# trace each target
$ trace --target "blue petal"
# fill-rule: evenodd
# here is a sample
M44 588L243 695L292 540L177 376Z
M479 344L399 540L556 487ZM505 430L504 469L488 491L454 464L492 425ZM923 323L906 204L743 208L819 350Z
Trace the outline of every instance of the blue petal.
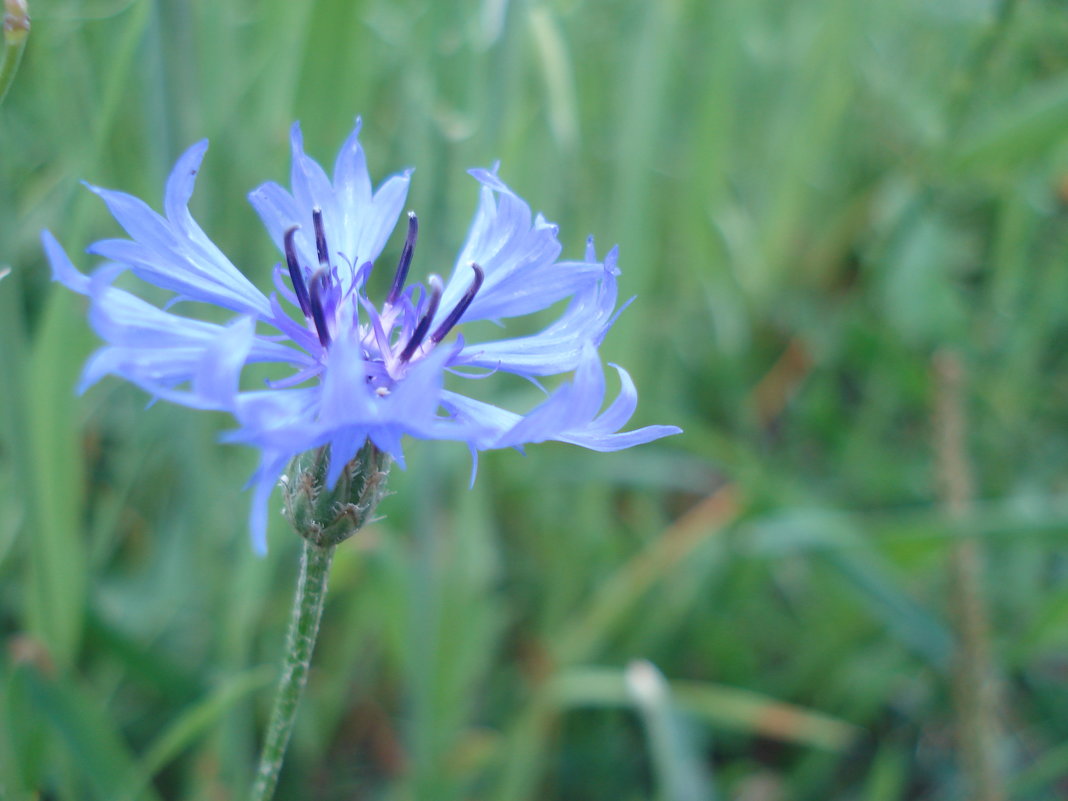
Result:
M586 280L595 281L601 271L593 265L568 267L554 264L561 250L557 237L557 227L538 215L532 223L529 206L493 174L482 170L471 170L472 174L483 184L480 202L467 239L444 291L438 317L443 318L456 304L470 285L471 263L479 264L485 275L482 287L464 315L463 320L493 319L521 315L542 309L574 292ZM541 270L550 270L549 280L544 281L538 276Z
M365 217L359 239L350 244L350 250L356 255L351 259L355 263L373 262L380 254L395 227L405 204L410 183L411 170L407 170L386 180L375 193L371 208ZM348 225L353 211L345 208L345 224Z
M358 264L375 260L380 254L400 215L407 197L410 181L411 169L387 179L372 195L372 182L367 168L365 155L359 140L361 121L357 119L356 125L340 151L334 169L334 187L339 215L337 222L339 229L334 235L339 238L339 247L351 263Z
M560 441L600 452L610 452L626 449L666 437L682 433L682 429L676 426L656 425L650 425L633 431L610 434L577 433L565 435L556 439Z
M484 450L496 447L508 447L496 445L504 433L512 429L522 420L522 416L494 405L446 390L441 395L441 402L454 416L457 421L466 427L466 441L477 450Z
M374 427L369 433L370 438L377 448L390 456L402 470L406 467L401 439L403 432L400 426L392 425Z
M81 391L107 373L118 374L156 397L193 408L206 409L233 410L240 373L252 345L252 321L246 319L225 330L206 347L139 348L126 346L113 346L102 348L88 361L81 382ZM176 387L189 382L191 388L183 390Z
M41 241L52 270L52 280L58 281L77 293L85 295L89 293L90 279L75 268L63 248L49 231L45 230L41 232Z
M329 178L318 163L304 153L302 136L299 123L295 122L291 129L291 149L292 153L291 186L294 199L298 208L307 215L307 224L311 223L311 211L315 208L319 208L323 211L325 223L330 231L336 227L336 200L334 190Z
M334 176L334 186L342 206L354 210L363 208L370 204L372 195L372 184L366 162L366 158L359 137L362 124L361 118L357 118L355 126L340 150L335 163Z
M192 299L213 303L239 312L261 317L269 312L268 301L206 236L189 215L186 204L192 192L196 174L207 145L203 141L187 150L179 159L168 181L165 203L169 218L162 218L142 201L128 194L92 186L88 187L104 200L112 214L134 241L119 245L115 239L97 243L89 251L125 263L141 278Z
M254 487L251 503L249 524L254 551L261 556L267 554L267 503L289 460L290 455L263 452L260 465L252 480Z
M224 326L171 314L155 307L135 295L109 285L97 283L95 279L91 287L90 321L97 333L110 344L145 349L161 349L184 347L204 349L213 343L225 330ZM254 342L249 355L249 362L277 362L306 367L313 363L308 355L280 343L258 338Z
M284 235L287 230L298 223L303 217L291 195L282 187L274 182L266 182L248 194L248 199L260 217L276 247L284 254ZM316 264L316 255L313 234L302 229L296 234L298 252L302 258L304 267L311 268Z
M330 441L330 462L326 482L328 487L333 488L346 464L353 459L366 440L366 432L353 428L347 428L336 433Z
M181 384L192 376L203 353L203 348L191 348L149 349L121 346L107 346L96 351L87 361L77 386L77 392L82 393L106 375L114 375L124 378L154 396L163 390Z
M82 375L79 391L83 391L106 374L119 375L154 395L195 408L230 408L240 371L246 362L282 362L299 368L310 363L307 355L284 345L254 336L254 322L250 319L229 328L212 323L180 317L159 309L128 292L108 285L110 268L97 273L90 282L89 293L91 297L90 320L95 330L108 344L90 359ZM186 391L174 389L185 382L192 382L192 388ZM229 377L220 383L220 370Z
M385 396L379 395L372 384L367 381L368 369L362 357L359 344L350 340L339 340L331 349L323 380L319 414L321 425L332 428L356 426L369 430L398 427L406 433L425 435L435 430L445 362L452 354L447 347L438 348L427 357L412 365L404 379L396 383Z
M359 127L358 123L342 148L336 162L332 184L320 165L304 153L299 124L294 124L291 135L293 165L291 172L292 195L273 182L265 183L249 194L249 198L278 248L284 251L284 232L296 224L301 227L294 238L298 254L305 269L314 269L318 262L314 233L312 211L316 208L322 210L324 229L332 263L340 259L351 267L374 261L380 254L396 224L406 199L410 180L410 170L390 178L373 194L362 146L358 140ZM348 287L347 273L341 270L343 289Z
M164 348L181 346L206 347L221 330L221 326L203 321L181 317L161 310L129 292L107 285L94 284L92 288L92 303L89 314L90 323L101 338L112 344L144 348Z
M541 332L534 335L466 346L454 362L455 366L468 366L498 369L527 376L540 375L551 375L574 370L580 363L587 343L599 343L615 319L616 287L615 275L612 270L597 264L602 278L601 283L587 286L574 297L561 317Z
M565 442L600 451L617 450L648 442L666 436L682 433L676 426L651 426L628 432L617 433L616 429L626 423L635 407L637 396L633 383L625 372L618 368L622 385L620 394L602 415L595 414L603 402L605 390L603 371L595 348L590 344L586 349L573 381L560 387L547 400L500 437L493 447L506 447L553 440Z
M207 402L215 404L215 408L228 409L232 407L239 388L240 373L254 345L255 321L246 317L238 320L226 328L208 347L198 365L192 380L193 393Z
M196 176L208 147L208 140L202 140L187 149L178 159L167 180L164 198L164 209L169 221L183 227L191 225L199 230L188 211L188 204L194 190Z
M637 393L633 382L629 375L623 368L613 364L621 381L621 391L609 407L592 422L580 430L570 432L558 438L562 441L600 452L621 450L668 436L682 433L682 429L676 426L654 425L627 432L616 433L632 416L637 404Z
M314 386L283 390L266 390L239 393L233 412L241 427L223 435L223 441L244 443L258 447L262 450L293 455L318 447L328 440L314 423L321 394L321 386Z

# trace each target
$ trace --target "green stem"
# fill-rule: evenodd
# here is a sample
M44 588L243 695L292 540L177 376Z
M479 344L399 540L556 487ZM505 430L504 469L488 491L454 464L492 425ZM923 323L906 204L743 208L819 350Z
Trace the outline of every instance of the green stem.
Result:
M3 38L4 46L3 53L0 57L0 103L2 103L16 73L24 51L30 28L30 21L25 0L5 0L5 12L3 18Z
M304 539L300 570L288 635L282 675L280 679L270 720L266 733L259 767L250 796L250 801L268 801L272 798L295 719L297 709L306 681L324 604L329 570L336 546L320 547Z

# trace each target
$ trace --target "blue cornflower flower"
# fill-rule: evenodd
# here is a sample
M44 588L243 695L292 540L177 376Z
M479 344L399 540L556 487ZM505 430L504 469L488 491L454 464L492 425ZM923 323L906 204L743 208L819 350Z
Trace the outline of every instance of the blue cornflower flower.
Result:
M598 260L591 237L581 261L561 261L557 227L536 214L490 169L469 171L481 186L480 204L449 280L431 275L425 284L407 282L418 235L418 218L409 212L405 242L391 287L379 306L367 296L367 278L397 222L407 195L411 171L395 174L374 191L359 140L359 121L337 156L333 178L304 153L299 125L293 125L291 191L267 182L248 195L285 260L274 269L275 292L265 296L213 244L189 214L188 203L208 142L196 143L179 158L167 181L162 217L136 197L92 186L130 238L98 241L87 250L107 261L89 277L79 272L48 230L41 237L56 280L91 299L90 322L106 344L89 359L80 382L81 391L109 373L121 376L155 396L193 408L228 410L240 425L224 438L259 448L262 460L253 478L252 536L258 550L265 550L266 501L290 460L303 452L329 445L330 463L326 479L332 485L368 439L403 467L402 435L465 442L476 456L478 451L557 439L602 452L621 449L680 432L675 426L655 426L619 433L635 409L637 394L628 373L616 365L622 390L602 413L606 381L597 348L617 316L617 249ZM572 372L573 377L527 414L515 413L444 388L444 373L480 379L498 370L532 379ZM527 315L569 298L562 315L540 333L476 344L449 335L462 323ZM173 301L206 302L237 313L226 326L174 314L112 285L124 270L175 294ZM258 361L287 365L292 375L253 392L238 388L242 368Z

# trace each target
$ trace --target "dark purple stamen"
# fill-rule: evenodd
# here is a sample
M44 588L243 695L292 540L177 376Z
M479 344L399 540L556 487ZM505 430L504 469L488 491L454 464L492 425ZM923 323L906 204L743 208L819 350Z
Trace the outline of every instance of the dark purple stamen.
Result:
M428 307L426 312L417 325L409 341L400 355L400 361L405 362L409 361L424 339L438 308L442 293L441 281L433 275L430 280L431 291Z
M327 269L320 269L314 273L311 279L310 294L310 301L311 313L320 343L325 348L329 346L331 340L326 321L322 299L322 293L327 284Z
M403 289L412 259L418 233L418 221L414 212L408 212L408 230L398 265L393 284L385 301L390 304L396 303Z
M294 291L301 309L306 317L311 315L308 292L303 275L303 271L297 258L294 237L300 226L293 226L284 233L284 247L288 269Z
M473 282L457 304L430 337L431 341L435 344L441 341L458 322L473 301L484 280L484 272L476 263L471 263L471 267L476 274Z
M320 265L328 267L330 262L329 261L328 251L321 209L317 207L312 210L316 241L317 254Z

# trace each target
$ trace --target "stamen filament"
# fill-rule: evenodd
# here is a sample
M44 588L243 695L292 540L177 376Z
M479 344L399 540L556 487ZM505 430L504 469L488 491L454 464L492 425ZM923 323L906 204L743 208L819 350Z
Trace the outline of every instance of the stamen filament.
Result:
M412 259L418 233L418 219L414 212L408 212L408 229L405 242L399 261L393 284L385 301L390 304L396 303L399 298L404 286Z
M328 268L330 264L321 208L315 207L312 211L315 232L317 253L319 264Z
M484 280L484 271L476 264L472 262L470 266L476 274L473 282L457 304L430 337L431 341L435 344L441 341L458 322L473 301Z
M322 300L322 292L327 283L327 268L321 268L313 274L311 281L310 296L311 313L320 343L325 348L330 345L331 339L325 316Z
M438 308L443 290L440 279L436 276L431 276L429 280L431 294L426 312L417 325L409 341L400 355L399 359L401 363L409 361L424 339Z
M288 269L294 291L301 309L306 317L311 316L308 291L304 281L303 270L298 261L294 240L295 234L300 226L292 226L284 233L284 247Z

